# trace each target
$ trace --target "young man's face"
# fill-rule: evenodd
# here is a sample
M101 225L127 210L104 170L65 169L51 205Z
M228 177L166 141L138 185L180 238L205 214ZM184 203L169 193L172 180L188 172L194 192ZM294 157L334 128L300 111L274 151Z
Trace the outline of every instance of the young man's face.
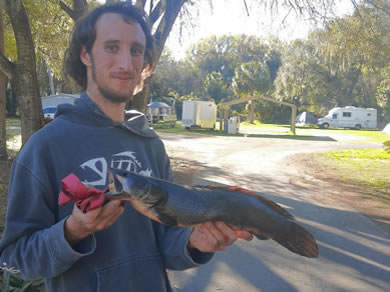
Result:
M139 83L143 69L144 55L146 44L146 37L140 25L135 22L126 23L120 14L106 13L101 16L96 23L96 39L89 55L84 48L81 53L81 59L87 67L87 74L88 78L87 91L98 92L105 98L112 102L119 103L127 101L132 97L135 87Z

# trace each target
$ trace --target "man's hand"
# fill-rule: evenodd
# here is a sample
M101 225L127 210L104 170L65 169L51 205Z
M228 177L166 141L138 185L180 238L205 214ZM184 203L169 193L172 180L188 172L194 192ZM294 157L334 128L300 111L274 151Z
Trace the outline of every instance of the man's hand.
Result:
M95 232L103 230L111 226L124 211L124 203L118 200L109 201L109 202L101 207L90 211L84 214L75 204L71 216L66 220L64 229L65 237L68 243L72 246L79 242L81 240L91 234Z
M253 235L248 232L240 230L240 232L237 228L231 227L222 222L206 222L195 227L192 232L189 239L189 248L195 248L202 252L209 252L222 251L235 242L239 238L249 241L253 239ZM239 237L236 232L236 231L239 231Z

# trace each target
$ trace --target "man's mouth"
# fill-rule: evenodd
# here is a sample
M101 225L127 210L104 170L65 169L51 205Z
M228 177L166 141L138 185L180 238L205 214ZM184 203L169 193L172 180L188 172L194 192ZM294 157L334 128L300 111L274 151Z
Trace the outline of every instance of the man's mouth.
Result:
M112 78L122 80L130 80L134 78L134 76L133 76L134 74L115 74L115 73L111 75Z

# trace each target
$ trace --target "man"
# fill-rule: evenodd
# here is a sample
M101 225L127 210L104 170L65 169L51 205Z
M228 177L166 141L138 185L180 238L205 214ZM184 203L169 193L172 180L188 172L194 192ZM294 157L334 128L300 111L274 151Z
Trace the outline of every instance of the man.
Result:
M65 57L65 72L75 79L85 90L76 105L65 105L59 108L56 119L32 136L14 161L10 181L6 228L0 244L0 265L18 271L17 276L27 279L45 278L46 291L169 291L170 288L165 269L185 269L207 263L215 251L223 250L237 239L236 233L222 222L204 224L193 229L164 226L141 215L130 206L119 201L111 201L101 207L85 213L70 204L58 207L58 195L61 190L61 180L72 172L86 184L102 190L107 186L107 171L109 167L120 168L165 179L171 179L170 164L162 143L154 131L146 128L144 115L135 114L126 122L124 112L126 103L141 86L143 76L147 74L152 48L152 39L143 13L127 2L98 7L77 24ZM251 240L250 233L240 232L243 238Z

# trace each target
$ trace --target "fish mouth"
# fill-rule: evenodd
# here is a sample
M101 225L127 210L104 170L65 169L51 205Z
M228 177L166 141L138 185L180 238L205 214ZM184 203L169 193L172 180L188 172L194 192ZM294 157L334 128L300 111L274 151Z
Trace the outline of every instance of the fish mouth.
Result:
M112 192L108 191L104 193L105 199L110 200L129 200L131 199L127 193L123 192Z
M123 191L123 185L125 178L123 175L121 175L120 171L115 169L110 169L112 170L108 170L108 185L106 194L113 194L122 193Z

